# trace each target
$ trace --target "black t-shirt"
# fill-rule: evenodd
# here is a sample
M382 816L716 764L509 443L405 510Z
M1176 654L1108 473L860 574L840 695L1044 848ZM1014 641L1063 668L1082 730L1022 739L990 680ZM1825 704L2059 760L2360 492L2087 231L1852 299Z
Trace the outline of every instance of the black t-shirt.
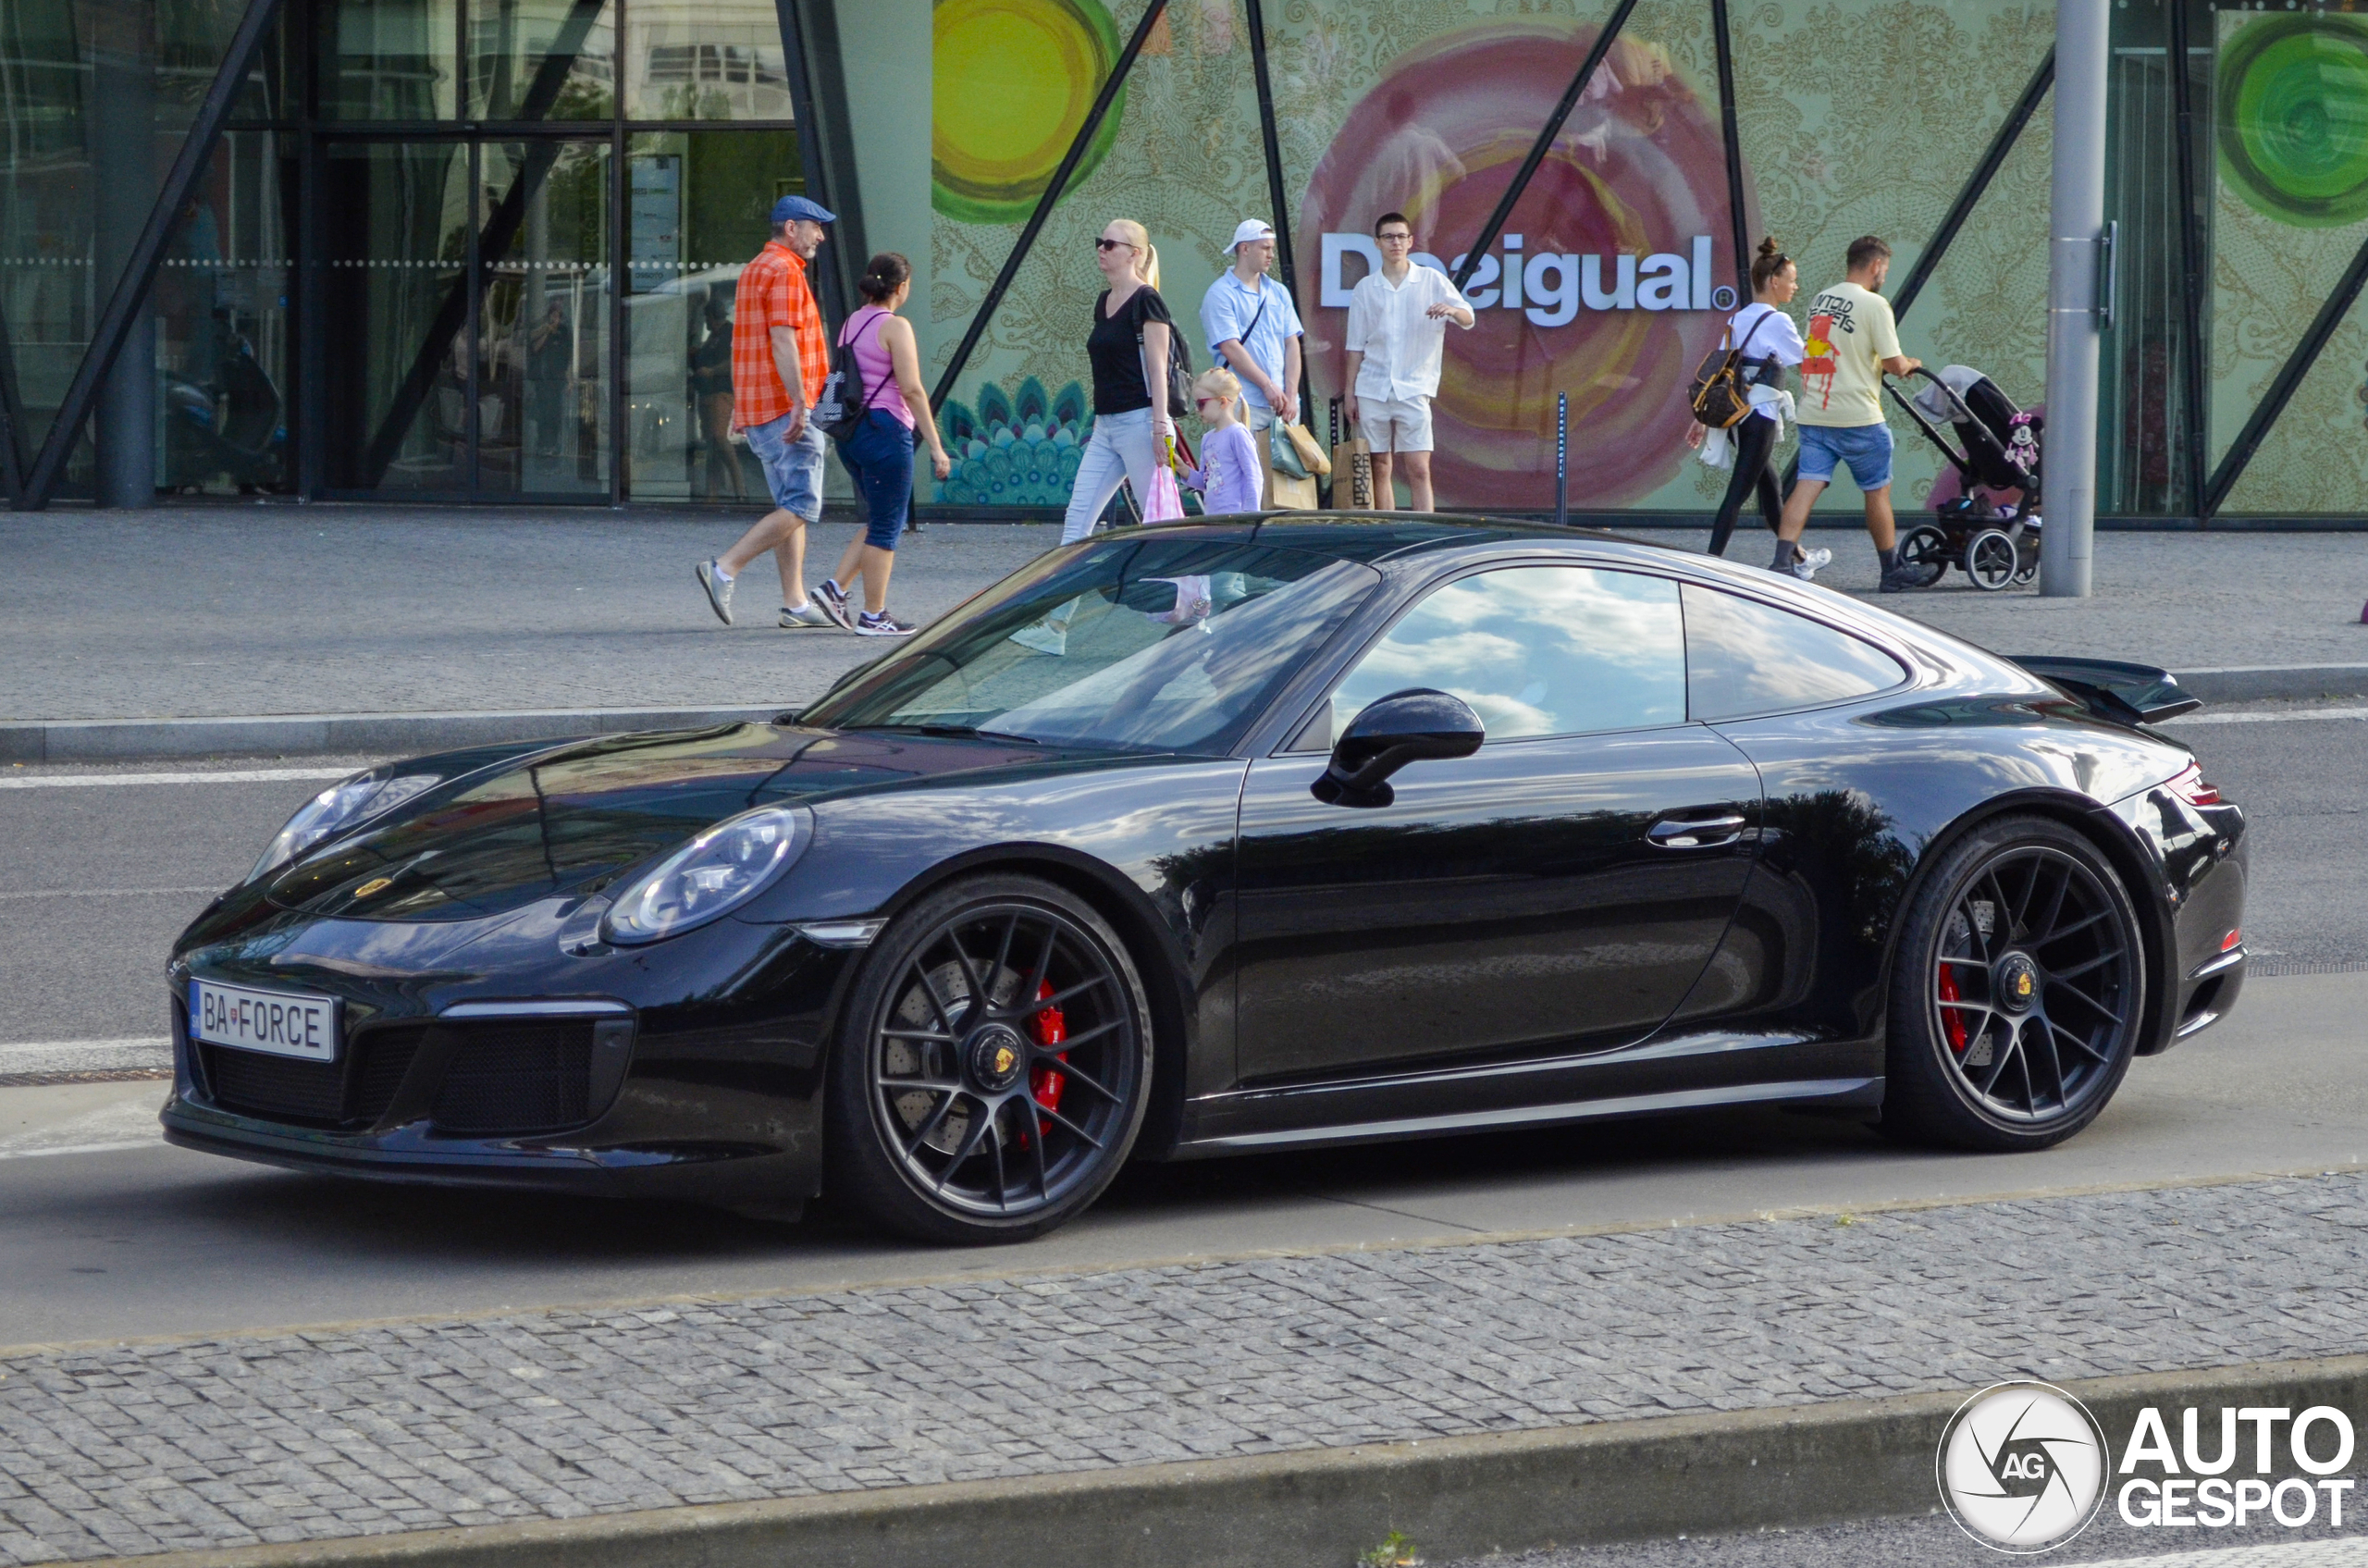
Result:
M1097 297L1088 347L1093 380L1093 411L1097 415L1122 414L1153 406L1143 376L1143 354L1139 340L1145 322L1173 323L1171 315L1157 290L1140 285L1113 315L1104 314L1107 290Z

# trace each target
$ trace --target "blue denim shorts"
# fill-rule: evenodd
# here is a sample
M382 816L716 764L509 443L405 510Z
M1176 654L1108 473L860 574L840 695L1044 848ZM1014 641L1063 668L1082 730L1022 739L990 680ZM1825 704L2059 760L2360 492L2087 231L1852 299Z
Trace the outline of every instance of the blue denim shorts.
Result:
M750 448L759 459L774 505L812 523L820 516L826 445L822 432L810 421L796 441L785 438L792 416L785 414L765 424L749 427L746 432Z
M1882 488L1892 482L1893 438L1887 426L1880 423L1857 427L1835 427L1799 424L1798 478L1826 483L1832 481L1837 463L1846 465L1856 487L1863 492Z

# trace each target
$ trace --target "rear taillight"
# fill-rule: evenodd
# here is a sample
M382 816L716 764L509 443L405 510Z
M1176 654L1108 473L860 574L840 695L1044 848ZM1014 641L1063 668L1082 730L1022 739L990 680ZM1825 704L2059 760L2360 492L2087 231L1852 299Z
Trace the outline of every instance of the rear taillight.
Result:
M2192 762L2164 787L2192 807L2215 806L2222 803L2221 792L2216 787L2204 780L2199 763Z

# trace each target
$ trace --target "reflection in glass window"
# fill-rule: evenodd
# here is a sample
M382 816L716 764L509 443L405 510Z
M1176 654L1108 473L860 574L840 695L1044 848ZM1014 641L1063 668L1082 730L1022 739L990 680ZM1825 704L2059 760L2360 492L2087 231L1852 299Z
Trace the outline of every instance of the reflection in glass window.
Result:
M162 488L222 493L283 489L288 486L286 384L290 267L283 233L284 187L292 171L277 133L260 130L227 130L172 233L154 286L160 433L157 476Z
M1689 585L1684 588L1687 674L1692 717L1697 721L1729 719L1802 709L1874 693L1900 684L1907 673L1893 658L1870 645L1808 618L1745 599Z
M780 14L774 0L634 0L628 8L625 61L626 114L635 119L790 120L794 119L783 50Z
M478 489L549 494L606 493L608 486L610 268L609 145L603 141L547 141L482 145L479 248L485 273L477 315Z
M780 195L804 190L796 135L788 130L636 134L629 142L626 341L628 433L632 492L640 499L744 501L764 498L762 473L746 443L733 440L730 349L737 277L770 237L769 209Z
M552 120L606 119L614 114L614 58L613 6L572 0L474 0L470 7L471 116L492 119Z
M1676 584L1666 579L1589 568L1552 566L1507 568L1463 578L1433 591L1404 616L1334 691L1332 735L1372 701L1407 687L1447 690L1473 707L1486 727L1488 741L1680 724L1686 720L1684 638Z
M1227 541L1125 538L1053 551L858 675L801 718L825 727L981 730L1036 741L1128 750L1219 754L1232 745L1284 683L1379 582L1372 568L1317 555Z
M321 6L315 19L321 58L317 87L322 118L349 120L421 120L450 118L457 114L457 0L336 0Z

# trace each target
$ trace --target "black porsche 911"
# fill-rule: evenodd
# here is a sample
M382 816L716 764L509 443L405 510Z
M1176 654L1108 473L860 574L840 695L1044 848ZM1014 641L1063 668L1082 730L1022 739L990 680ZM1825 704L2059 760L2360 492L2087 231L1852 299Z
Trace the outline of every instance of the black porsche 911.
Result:
M783 1215L822 1191L910 1236L961 1242L1031 1236L1079 1212L1129 1159L1174 1159L1767 1103L1842 1108L1914 1142L2002 1152L2050 1146L2095 1118L2130 1066L2224 1015L2242 984L2243 818L2152 722L2194 706L2161 671L2103 662L2004 659L1825 590L1675 549L1540 525L1296 515L1124 529L1047 553L778 722L458 751L371 770L320 794L179 939L170 964L178 1075L163 1120L172 1142L246 1158L380 1179L670 1194Z

